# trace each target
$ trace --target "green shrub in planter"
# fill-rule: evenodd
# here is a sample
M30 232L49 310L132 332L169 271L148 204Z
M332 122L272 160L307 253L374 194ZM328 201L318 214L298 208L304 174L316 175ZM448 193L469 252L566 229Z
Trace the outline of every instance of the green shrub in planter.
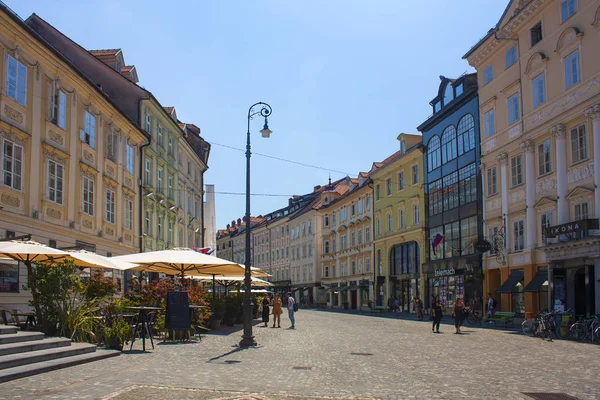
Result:
M112 323L104 328L105 346L112 349L120 350L122 351L124 343L128 339L131 334L131 328L127 322L124 319L118 318L112 321Z

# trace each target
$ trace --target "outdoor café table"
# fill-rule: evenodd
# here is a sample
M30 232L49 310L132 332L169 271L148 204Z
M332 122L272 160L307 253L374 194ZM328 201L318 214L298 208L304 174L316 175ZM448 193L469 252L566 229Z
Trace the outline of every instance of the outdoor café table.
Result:
M14 317L26 317L26 323L25 327L27 328L31 326L31 327L35 325L35 313L33 312L18 312L13 314Z
M138 311L138 321L134 330L134 337L133 337L130 349L132 348L135 340L135 335L137 331L137 326L141 324L141 328L140 333L143 347L143 351L145 351L145 337L148 332L153 350L154 348L153 341L152 337L151 328L148 323L148 313L152 311L159 311L163 309L161 307L149 306L130 306L132 307L125 307L130 310Z

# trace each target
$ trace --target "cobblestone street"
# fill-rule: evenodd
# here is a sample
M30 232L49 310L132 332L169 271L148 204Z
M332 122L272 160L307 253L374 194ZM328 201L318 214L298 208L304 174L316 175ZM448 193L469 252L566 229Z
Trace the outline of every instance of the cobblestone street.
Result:
M288 330L289 322L285 317L281 329L257 327L253 330L260 347L244 350L233 347L241 337L241 328L222 330L213 335L206 335L198 343L159 344L153 352L140 353L137 341L133 351L115 358L55 371L10 382L0 385L0 399L84 399L107 398L119 400L140 399L301 399L309 398L448 399L466 398L489 399L529 399L522 392L542 392L565 393L580 399L600 399L600 346L563 341L548 342L507 331L465 327L465 335L453 335L454 326L442 325L443 334L433 335L429 323L414 321L321 311L302 310L296 314L297 330Z

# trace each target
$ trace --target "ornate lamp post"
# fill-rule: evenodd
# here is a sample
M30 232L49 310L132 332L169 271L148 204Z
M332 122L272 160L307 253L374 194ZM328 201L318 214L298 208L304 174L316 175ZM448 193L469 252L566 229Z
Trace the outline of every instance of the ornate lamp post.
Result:
M264 127L260 132L263 138L269 138L272 132L269 128L267 118L272 112L271 108L267 103L259 102L253 105L249 108L248 115L247 143L246 150L246 209L245 218L246 222L245 233L245 288L243 310L244 322L243 320L244 330L242 339L239 343L240 347L247 347L256 345L252 331L252 310L253 306L251 296L251 253L250 249L251 241L250 230L251 232L250 209L250 161L251 155L250 132L250 121L254 116L259 115L265 118Z

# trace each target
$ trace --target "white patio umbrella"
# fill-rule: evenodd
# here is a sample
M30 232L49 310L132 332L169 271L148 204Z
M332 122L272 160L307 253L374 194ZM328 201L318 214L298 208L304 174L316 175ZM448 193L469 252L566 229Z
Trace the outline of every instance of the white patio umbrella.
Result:
M235 283L240 282L244 282L244 276L215 276L216 283L223 284L220 282L230 282ZM253 286L265 287L268 286L273 286L273 284L265 280L252 276L251 281ZM199 280L206 281L211 281L214 277L211 275L201 275L199 276L192 276L188 278ZM227 286L226 284L222 286Z
M197 275L243 275L244 269L237 263L201 253L188 248L175 248L173 249L119 256L111 258L120 261L124 261L137 264L137 266L127 269L152 272L156 272L174 275L180 275L181 277Z
M68 250L69 257L71 258L76 266L82 268L101 268L121 270L125 270L137 267L139 265L117 259L116 257L106 257L93 252L91 252L84 250Z

